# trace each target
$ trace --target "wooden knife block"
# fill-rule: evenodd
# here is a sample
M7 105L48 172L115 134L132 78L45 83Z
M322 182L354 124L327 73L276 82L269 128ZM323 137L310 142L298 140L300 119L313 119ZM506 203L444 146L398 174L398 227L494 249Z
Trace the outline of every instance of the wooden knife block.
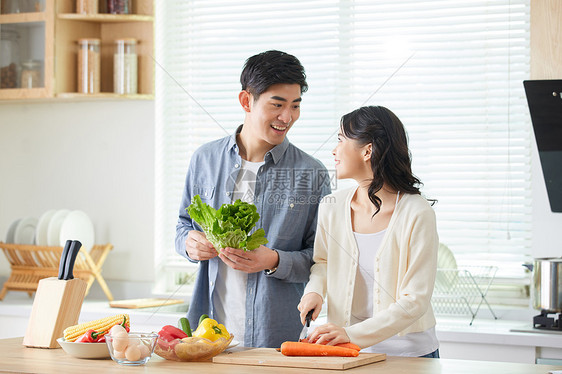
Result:
M49 277L39 281L30 317L25 335L23 341L23 345L30 347L51 348L60 348L56 340L63 336L63 331L68 327L77 324L82 305L85 295L87 286L87 282L77 278L70 280L60 280L55 277Z

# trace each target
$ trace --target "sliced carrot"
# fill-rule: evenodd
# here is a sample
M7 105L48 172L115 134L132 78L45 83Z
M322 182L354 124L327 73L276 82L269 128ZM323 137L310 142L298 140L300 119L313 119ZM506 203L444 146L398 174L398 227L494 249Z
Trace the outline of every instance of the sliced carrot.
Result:
M288 341L281 344L281 353L286 356L331 356L354 357L358 356L360 354L357 350L349 348L334 346L301 342L294 342Z
M353 343L349 342L345 343L341 343L334 345L337 347L349 348L354 349L358 351L362 350L361 349L359 346ZM306 338L299 341L301 342L309 343L309 342Z

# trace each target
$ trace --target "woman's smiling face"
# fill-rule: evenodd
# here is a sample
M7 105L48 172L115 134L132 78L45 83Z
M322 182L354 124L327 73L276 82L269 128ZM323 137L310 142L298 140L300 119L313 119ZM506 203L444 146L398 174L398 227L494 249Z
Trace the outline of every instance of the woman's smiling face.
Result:
M371 146L370 143L361 147L356 140L345 137L341 130L338 134L338 142L332 153L335 157L335 161L336 175L337 179L345 179L349 178L357 180L364 177L366 171L370 171L369 160L366 155Z

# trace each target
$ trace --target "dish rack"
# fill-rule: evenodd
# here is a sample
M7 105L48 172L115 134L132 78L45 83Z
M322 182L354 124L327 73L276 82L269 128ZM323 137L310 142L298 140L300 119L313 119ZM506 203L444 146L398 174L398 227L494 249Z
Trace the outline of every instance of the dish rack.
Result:
M0 247L11 265L11 273L0 292L0 301L4 298L8 291L20 291L27 292L31 297L36 290L41 279L58 276L60 260L63 248L54 246L42 246L0 243ZM79 278L87 282L86 296L95 280L97 280L109 301L114 299L101 273L102 267L109 253L113 248L112 243L103 245L94 245L89 252L81 248L76 259L73 272L75 278Z
M438 268L437 270L435 286L431 302L434 310L436 314L461 315L471 314L471 326L482 305L486 304L492 315L496 319L498 319L488 302L486 296L497 272L498 268L494 266L472 266L459 269L448 269Z

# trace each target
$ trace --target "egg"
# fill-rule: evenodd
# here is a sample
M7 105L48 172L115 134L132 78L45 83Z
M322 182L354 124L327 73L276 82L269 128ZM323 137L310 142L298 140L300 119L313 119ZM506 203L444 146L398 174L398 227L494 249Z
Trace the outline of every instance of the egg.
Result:
M113 355L116 359L124 359L125 357L125 351L120 351L114 350Z
M109 334L112 336L116 336L120 335L127 334L127 332L125 328L123 326L119 325L115 325L109 330Z
M150 348L147 346L141 343L139 346L140 350L141 358L144 358L150 356Z
M127 347L129 344L129 339L127 334L124 335L120 334L117 336L112 336L113 341L112 342L113 348L117 351L125 351Z
M125 351L125 358L130 361L137 361L140 359L141 355L140 347L138 345L134 344L133 345L129 345Z

